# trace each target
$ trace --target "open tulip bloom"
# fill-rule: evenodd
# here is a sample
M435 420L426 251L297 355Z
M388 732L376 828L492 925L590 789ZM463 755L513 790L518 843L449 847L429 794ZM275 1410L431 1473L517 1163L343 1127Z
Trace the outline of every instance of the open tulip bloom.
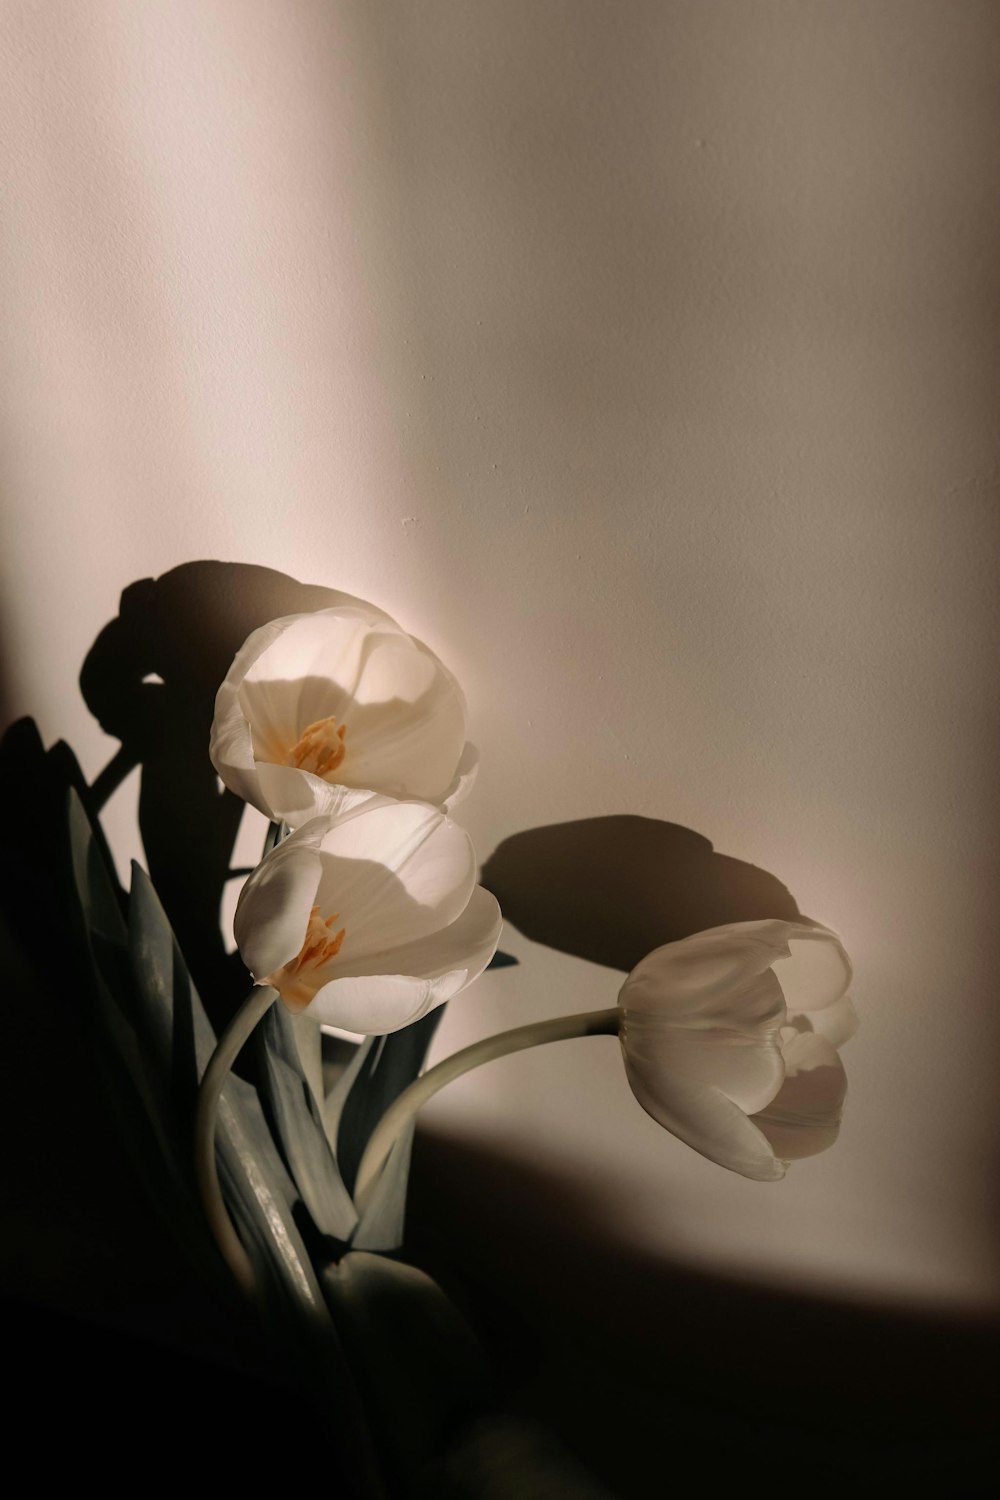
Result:
M663 1126L709 1159L755 1180L781 1179L789 1161L817 1153L834 1144L839 1128L847 1079L837 1050L857 1028L857 1017L846 993L853 971L837 935L817 924L767 920L733 924L705 931L653 951L632 971L619 993L620 1035L629 1083L641 1105Z
M276 846L247 880L239 899L234 927L240 953L258 984L273 986L291 1011L307 1010L318 1021L359 1033L382 1034L397 1031L458 994L485 969L496 949L502 923L496 899L476 884L476 859L468 834L428 804L378 799L340 818L326 816L311 820Z
M422 800L449 809L469 789L477 760L465 736L465 700L457 681L432 652L378 610L356 602L276 620L254 631L242 646L218 692L210 743L210 757L223 783L274 821L297 827L315 816L349 811L375 794Z

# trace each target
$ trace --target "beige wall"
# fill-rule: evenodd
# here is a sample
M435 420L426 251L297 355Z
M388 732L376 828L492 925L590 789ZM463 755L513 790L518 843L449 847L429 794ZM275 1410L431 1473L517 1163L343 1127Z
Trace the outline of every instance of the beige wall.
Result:
M855 958L863 1029L846 1054L852 1097L840 1145L772 1187L745 1182L708 1164L662 1133L630 1100L613 1044L593 1041L507 1061L456 1086L430 1110L438 1126L542 1153L607 1200L628 1235L689 1262L873 1294L996 1307L998 1068L995 779L998 10L969 0L705 0L701 3L477 0L339 4L284 0L92 0L88 5L9 3L0 12L4 331L0 370L5 536L0 578L7 706L72 739L93 772L113 748L87 718L74 682L83 653L130 581L200 556L255 562L372 598L436 648L466 684L485 769L465 816L483 856L517 830L601 814L634 813L686 826L782 880L806 912L839 928ZM521 968L490 974L449 1011L436 1050L536 1015L612 1003L619 975L507 932ZM116 813L122 852L129 843L127 796Z

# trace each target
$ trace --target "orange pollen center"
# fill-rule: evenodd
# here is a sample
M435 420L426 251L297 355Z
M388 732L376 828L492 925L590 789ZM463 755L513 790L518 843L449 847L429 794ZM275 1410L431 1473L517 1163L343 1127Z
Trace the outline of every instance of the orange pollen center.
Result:
M346 726L342 724L335 729L335 716L328 716L309 725L288 752L288 764L325 778L338 768L345 756L344 738Z
M335 912L325 919L319 916L319 906L314 906L311 910L305 940L297 957L284 966L283 972L290 978L296 977L305 969L321 966L339 953L347 928L342 928L334 934L330 930L340 914Z

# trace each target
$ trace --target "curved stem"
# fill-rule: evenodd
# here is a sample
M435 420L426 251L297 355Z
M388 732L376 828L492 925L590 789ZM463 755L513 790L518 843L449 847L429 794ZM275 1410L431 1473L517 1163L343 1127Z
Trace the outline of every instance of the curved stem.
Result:
M620 1014L616 1008L559 1017L517 1028L488 1037L450 1056L418 1078L402 1092L382 1117L369 1140L358 1168L354 1196L360 1207L374 1184L396 1140L422 1105L444 1086L471 1069L510 1053L549 1042L593 1035L618 1034Z
M232 1065L249 1036L277 998L277 992L267 986L254 986L220 1037L201 1081L195 1118L195 1167L198 1186L206 1216L220 1250L242 1290L249 1297L253 1296L255 1281L251 1264L233 1226L221 1193L216 1163L215 1142L219 1097Z

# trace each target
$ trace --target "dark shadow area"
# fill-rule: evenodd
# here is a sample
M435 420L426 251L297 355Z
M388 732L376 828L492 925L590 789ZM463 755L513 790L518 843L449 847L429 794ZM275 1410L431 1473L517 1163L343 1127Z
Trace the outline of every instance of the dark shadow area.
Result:
M131 1492L140 1474L154 1472L161 1492L190 1493L199 1475L207 1487L253 1494L274 1490L288 1479L288 1444L262 1440L257 1422L302 1400L280 1382L261 1348L254 1363L234 1358L234 1345L214 1350L212 1361L199 1356L197 1342L154 1340L24 1301L4 1298L0 1303L6 1357L17 1376L7 1403L7 1456L15 1473L21 1465L40 1479L78 1489L82 1475L100 1476L100 1486L109 1496ZM336 1442L315 1410L299 1412L323 1458L323 1476L329 1492L349 1500L357 1493L342 1473ZM161 1312L162 1327L168 1328L169 1308Z
M485 864L480 880L498 898L505 920L535 942L627 972L652 950L690 934L728 923L769 918L793 920L801 916L794 898L775 876L751 864L716 853L707 837L679 825L634 815L614 815L534 828L505 839Z
M898 1493L901 1486L943 1495L987 1494L999 1471L1000 1324L752 1284L652 1257L618 1239L582 1182L542 1166L425 1132L418 1133L413 1158L406 1256L436 1278L476 1325L499 1361L512 1407L544 1423L622 1500L665 1494L683 1473L698 1478L692 1493L721 1494L781 1488L798 1495Z
M12 720L11 693L9 687L11 676L7 655L6 640L6 632L0 632L0 725L6 727Z
M140 1182L96 1058L79 967L61 944L57 956L63 972L54 975L51 952L27 953L12 936L5 920L0 920L0 953L7 985L3 1012L4 1044L0 1052L0 1134L3 1138L0 1275L7 1352L18 1372L18 1389L40 1390L46 1382L25 1386L30 1361L22 1363L15 1350L34 1345L36 1362L64 1338L82 1355L86 1345L145 1339L156 1341L145 1356L151 1365L171 1349L190 1357L202 1355L231 1368L267 1374L267 1353L257 1329L237 1300L220 1300L214 1287L198 1283L188 1260ZM53 1360L49 1380L57 1369L61 1389L69 1378L61 1360ZM85 1393L75 1391L73 1410L81 1411Z
M157 579L142 579L123 590L118 616L101 631L85 659L79 680L84 699L104 730L121 741L121 750L94 786L94 799L100 804L136 765L141 765L139 820L148 869L214 1024L224 1021L247 988L248 979L238 957L228 957L217 918L244 803L229 791L221 793L207 752L216 693L238 649L252 630L281 616L325 608L349 597L330 589L302 584L274 570L246 564L198 561L181 565Z

